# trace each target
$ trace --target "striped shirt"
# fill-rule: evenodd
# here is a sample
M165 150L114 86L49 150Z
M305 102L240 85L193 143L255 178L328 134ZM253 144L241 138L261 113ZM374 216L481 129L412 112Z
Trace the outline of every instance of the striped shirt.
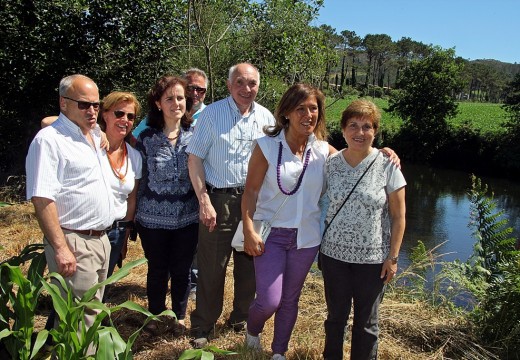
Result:
M264 107L254 102L248 115L242 115L231 96L207 106L201 114L198 120L193 137L187 148L187 152L203 159L206 182L215 187L222 188L244 186L253 142L256 139L264 135L263 128L268 125L274 125L274 118L270 111Z
M113 195L108 181L103 175L101 161L107 159L102 159L102 151L99 147L100 143L100 131L98 126L90 132L95 144L95 149L91 146L81 129L64 115L60 113L59 117L52 125L40 130L31 143L26 160L26 172L27 178L26 195L29 200L33 197L42 197L52 200L56 204L59 222L62 227L78 230L103 230L109 227L115 219Z

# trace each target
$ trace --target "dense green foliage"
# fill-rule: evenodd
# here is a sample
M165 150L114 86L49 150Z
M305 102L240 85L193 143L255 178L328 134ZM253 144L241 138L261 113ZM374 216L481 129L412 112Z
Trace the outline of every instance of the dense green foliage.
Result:
M471 284L470 290L477 300L477 305L472 314L475 323L478 327L482 338L492 346L500 348L504 358L514 358L519 355L517 351L520 347L520 252L514 250L516 239L511 236L512 230L508 225L508 220L502 217L503 211L496 211L496 204L493 199L493 195L489 196L487 186L481 184L480 179L472 177L472 185L469 194L472 205L471 221L470 226L474 231L476 241L473 256L460 268Z
M434 49L431 54L424 59L412 62L408 68L404 71L398 82L398 86L400 90L393 92L390 98L389 110L404 120L401 141L410 141L410 148L414 146L414 160L420 159L429 160L445 142L449 128L447 120L455 116L457 109L457 105L453 95L461 89L462 83L460 76L463 64L456 62L454 50Z
M0 153L0 181L4 182L6 176L23 174L26 150L43 117L58 113L57 88L60 78L71 73L83 73L93 78L99 86L101 97L114 90L134 91L141 101L156 78L167 72L177 74L190 67L203 68L210 77L207 101L212 102L227 95L225 80L229 66L240 61L248 61L259 67L262 76L258 101L272 110L283 92L294 82L306 82L320 87L330 96L340 98L350 94L383 97L404 86L425 63L432 66L439 53L450 54L439 60L447 68L462 64L460 75L461 85L449 95L453 98L495 102L504 99L504 86L520 69L520 65L486 61L470 62L455 57L454 50L442 51L409 38L393 40L387 34L368 34L362 38L353 31L313 25L324 0L168 0L127 2L120 0L61 0L23 1L7 0L0 3L0 79L3 85L0 91L0 116L7 121L0 122ZM460 79L447 76L442 79L444 83ZM420 146L431 152L436 150L434 146ZM406 124L410 121L404 114L399 113ZM421 102L437 101L429 96ZM435 111L433 116L442 117L442 112Z

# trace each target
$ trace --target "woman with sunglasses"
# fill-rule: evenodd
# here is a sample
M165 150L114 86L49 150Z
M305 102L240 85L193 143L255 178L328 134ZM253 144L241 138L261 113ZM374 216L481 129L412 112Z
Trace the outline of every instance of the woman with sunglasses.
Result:
M136 147L142 154L143 162L143 175L139 190L136 220L136 225L148 263L147 284L148 307L151 313L158 314L166 309L166 299L169 278L171 283L171 297L172 309L178 319L173 328L173 333L180 336L185 330L184 322L190 287L190 269L198 238L198 224L199 212L198 201L190 181L188 172L186 148L192 136L191 118L187 113L186 81L178 77L164 76L157 80L148 95L148 127L138 135ZM158 322L150 322L145 329L155 335L163 331Z
M102 147L106 152L106 161L102 162L105 176L108 180L115 195L117 219L107 233L111 244L111 253L107 277L111 276L117 263L123 260L126 256L128 238L133 225L133 220L135 213L138 181L141 177L142 161L139 152L129 146L129 139L133 124L140 112L141 106L134 94L126 92L112 92L103 99L101 103L92 103L68 99L77 102L78 110L86 110L92 106L100 108L98 123L103 132L102 139ZM41 122L41 128L49 126L56 120L58 116L47 116Z
M105 177L109 182L115 196L115 202L116 220L107 233L111 244L111 251L108 272L108 277L112 274L117 263L126 257L128 237L132 228L135 214L138 185L142 170L142 162L140 153L129 145L127 141L135 120L140 111L140 104L132 93L115 91L109 94L103 99L98 121L101 128L106 134L109 145L106 151L106 159L103 163Z

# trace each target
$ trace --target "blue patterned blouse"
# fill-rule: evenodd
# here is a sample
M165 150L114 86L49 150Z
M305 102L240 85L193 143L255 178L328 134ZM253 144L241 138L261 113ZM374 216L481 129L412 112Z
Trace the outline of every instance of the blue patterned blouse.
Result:
M154 229L179 229L198 222L199 214L198 201L190 180L188 170L188 155L185 150L193 134L193 128L182 130L174 147L160 129L147 128L139 135L136 147L141 153L143 160L142 178L139 184L136 219L142 226Z

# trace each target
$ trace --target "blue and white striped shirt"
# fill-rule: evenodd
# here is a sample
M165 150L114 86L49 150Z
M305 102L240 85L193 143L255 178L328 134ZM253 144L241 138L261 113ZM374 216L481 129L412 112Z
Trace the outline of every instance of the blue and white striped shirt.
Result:
M274 125L274 118L271 112L257 103L253 103L249 114L243 117L231 96L207 106L199 117L195 131L186 151L202 159L204 167L206 182L217 188L224 188L244 186L246 179L248 165L254 140L264 135L263 127Z

